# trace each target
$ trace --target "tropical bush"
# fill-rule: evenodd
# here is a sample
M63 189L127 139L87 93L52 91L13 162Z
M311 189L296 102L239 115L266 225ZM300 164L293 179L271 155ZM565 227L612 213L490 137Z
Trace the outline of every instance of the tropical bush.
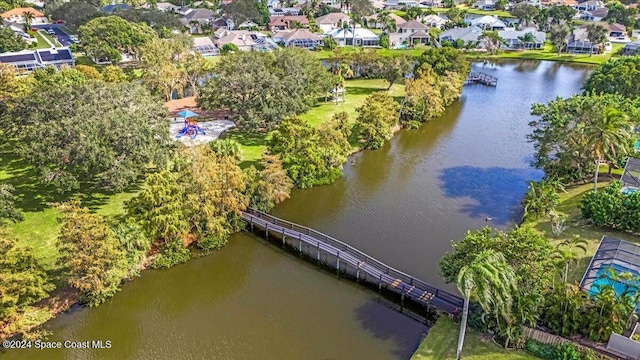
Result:
M523 219L533 220L539 218L552 212L559 202L559 196L556 190L556 185L552 182L546 180L542 180L537 182L533 181L529 182L528 188L523 201L524 206L523 213Z
M612 183L603 189L590 192L584 195L580 205L582 217L593 221L596 226L605 226L621 230L635 232L640 231L640 192L626 194L622 193L622 183L617 181Z

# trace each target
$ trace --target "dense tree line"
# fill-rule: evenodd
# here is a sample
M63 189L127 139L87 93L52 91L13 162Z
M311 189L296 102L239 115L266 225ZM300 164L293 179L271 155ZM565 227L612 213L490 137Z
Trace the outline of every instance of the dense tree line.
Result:
M273 53L257 52L238 52L222 58L213 70L216 76L208 79L199 91L198 106L207 109L229 108L233 120L238 127L251 131L275 128L284 118L297 115L305 111L332 88L334 83L333 76L306 50L295 48L287 48Z
M573 96L567 99L558 98L546 104L534 104L532 114L539 116L539 120L530 123L534 131L528 137L534 145L535 151L533 163L534 167L543 169L547 178L559 180L565 184L588 178L596 169L596 163L606 163L612 166L618 166L624 159L619 157L628 154L632 146L632 127L640 119L637 105L635 101L613 94L584 93Z
M49 75L46 71L33 75L39 82L28 95L17 99L8 114L2 118L2 123L8 136L15 139L17 152L36 169L43 182L49 183L63 191L78 189L81 183L94 184L106 189L121 190L132 184L145 172L148 166L163 164L166 160L166 150L171 144L166 129L168 125L167 112L160 101L139 85L128 83L108 83L97 80L87 80L82 73L74 69L69 69Z
M27 47L25 40L21 36L14 32L11 28L2 26L0 28L0 53L7 52L13 52L22 50Z
M473 299L480 306L470 306L468 321L471 326L482 331L492 330L506 346L525 347L522 325L534 327L541 324L557 335L568 337L581 334L596 342L605 342L613 332L621 333L630 324L638 298L638 277L628 273L617 274L612 271L601 276L608 280L599 285L598 293L590 296L575 285L567 283L568 269L586 249L586 242L577 237L564 241L554 248L544 236L529 227L516 228L508 232L493 232L487 227L481 230L468 232L463 240L453 244L454 252L446 255L440 262L441 274L447 282L456 283L466 299ZM624 285L624 291L617 293L612 284L619 282ZM468 318L465 310L463 319Z

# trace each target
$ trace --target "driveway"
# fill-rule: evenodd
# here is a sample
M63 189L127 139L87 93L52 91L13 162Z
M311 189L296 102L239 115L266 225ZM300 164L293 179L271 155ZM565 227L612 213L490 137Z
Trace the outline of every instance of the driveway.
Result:
M66 47L70 46L72 43L70 42L69 35L60 29L65 25L61 24L39 24L35 25L35 24L31 26L32 28L41 29L53 29L53 30L56 34L57 41L63 46Z

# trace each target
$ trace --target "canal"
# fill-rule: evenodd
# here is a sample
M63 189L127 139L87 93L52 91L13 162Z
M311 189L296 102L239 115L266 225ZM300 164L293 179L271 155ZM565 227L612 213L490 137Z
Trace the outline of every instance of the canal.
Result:
M390 359L407 359L427 330L425 326L387 307L375 294L325 272L250 235L234 234L228 245L221 250L168 270L144 272L141 277L128 284L111 300L96 308L74 310L47 323L45 328L53 333L49 341L111 340L111 348L98 350L14 350L0 354L1 359ZM325 232L401 270L438 286L452 287L443 283L438 274L438 261L451 247L451 241L461 239L466 231L488 225L499 228L511 227L520 215L519 203L526 189L526 181L540 179L542 173L529 167L533 149L526 139L531 104L577 93L590 68L550 62L522 61L490 65L476 64L473 69L499 77L498 87L467 86L459 102L450 107L443 116L414 131L402 131L382 148L355 154L345 166L345 176L332 185L293 192L292 197L274 211L275 215Z

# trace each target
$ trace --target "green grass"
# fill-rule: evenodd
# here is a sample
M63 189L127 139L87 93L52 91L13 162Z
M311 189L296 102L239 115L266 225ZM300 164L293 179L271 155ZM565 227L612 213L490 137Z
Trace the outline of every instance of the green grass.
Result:
M61 45L58 41L48 34L42 30L37 31L37 33L41 35L43 37L49 40L49 42L50 42L56 46L61 46ZM47 44L47 48L51 46Z
M99 214L112 218L124 214L123 203L134 195L134 192L116 193L102 193L89 190L86 186L79 191L69 195L62 194L52 188L42 184L33 169L11 151L12 147L11 141L0 146L0 182L12 185L16 189L15 194L18 198L17 205L25 220L15 223L10 223L7 227L8 235L17 239L19 244L32 247L39 262L48 269L54 269L58 254L54 244L60 228L57 219L60 215L58 211L52 207L53 203L67 200L71 198L80 199L84 205Z
M441 316L430 329L427 336L420 345L411 358L411 360L434 360L455 359L459 329L459 324L455 324L452 320L445 316ZM476 360L519 360L536 359L538 358L524 351L506 350L494 343L487 334L482 334L468 328L466 331L462 354L463 359Z
M550 44L546 44L543 50L527 50L523 51L519 50L509 51L505 51L495 55L489 55L485 53L468 53L468 57L472 59L488 59L495 58L540 60L569 62L591 64L601 64L613 57L618 57L620 49L624 47L624 44L619 44L617 43L612 45L612 51L606 54L589 56L588 54L572 54L562 53L559 55L555 52Z
M37 32L36 31L35 36L37 40L37 44L36 48L39 49L47 49L51 47L45 40L40 32Z
M388 85L387 81L379 79L357 79L346 81L345 87L346 91L345 102L341 101L337 104L332 101L326 102L316 106L311 109L306 113L301 115L301 118L305 119L313 126L318 126L329 119L335 114L342 112L346 112L351 120L355 120L357 115L356 108L364 105L366 98L375 92L387 89ZM396 98L400 98L404 97L404 85L394 84L391 88L389 94Z
M428 47L422 45L418 45L417 47L410 49L395 49L377 48L375 49L377 53L383 56L399 56L405 54L414 57L420 56ZM325 60L333 58L335 55L333 51L323 50L312 52L318 60ZM341 48L342 54L352 53L363 49L359 47L346 46Z
M536 221L525 223L524 225L533 227L546 235L554 246L565 240L571 239L574 235L578 235L583 239L587 241L587 252L579 258L578 263L570 266L569 277L569 282L579 282L584 274L592 257L596 251L603 234L635 243L640 243L640 237L626 232L616 231L611 229L598 227L588 223L581 217L579 205L583 196L588 192L593 190L593 183L573 186L560 193L560 202L556 208L556 213L564 218L567 227L559 236L555 236L551 230L551 221L550 217L543 218ZM606 167L601 169L604 173L600 177L598 188L608 185L610 179L606 172Z
M365 104L366 97L377 91L385 91L388 87L388 81L377 79L358 79L354 80L347 80L345 86L347 92L345 97L346 101L341 101L337 104L330 100L325 103L323 98L321 103L313 107L307 112L299 116L313 126L319 126L324 122L332 118L333 115L343 111L347 113L352 121L356 119L357 113L355 109ZM240 143L242 152L241 157L242 161L240 166L245 167L255 163L259 160L266 151L268 142L271 138L271 133L259 132L251 133L235 130L230 130L223 135L223 138L232 139ZM398 84L394 84L389 91L389 94L399 101L404 97L404 85Z

